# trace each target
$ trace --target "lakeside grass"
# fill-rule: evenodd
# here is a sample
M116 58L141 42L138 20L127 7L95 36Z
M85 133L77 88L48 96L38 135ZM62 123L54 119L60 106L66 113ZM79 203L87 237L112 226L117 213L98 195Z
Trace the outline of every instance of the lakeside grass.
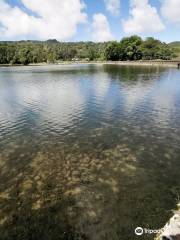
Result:
M128 61L82 61L63 61L55 63L31 63L27 65L19 64L0 64L0 67L21 66L43 66L60 65L79 64L110 64L121 65L125 65L144 66L158 66L173 67L177 67L177 64L180 63L180 57L179 59L169 60L150 60Z

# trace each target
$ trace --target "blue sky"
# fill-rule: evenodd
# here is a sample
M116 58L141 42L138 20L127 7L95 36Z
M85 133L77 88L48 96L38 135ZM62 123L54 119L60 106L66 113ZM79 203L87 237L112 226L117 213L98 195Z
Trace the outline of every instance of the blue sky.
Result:
M51 38L55 38L61 41L100 41L119 40L123 37L135 34L145 37L152 36L166 42L180 40L180 0L0 0L0 40L36 39L43 40Z

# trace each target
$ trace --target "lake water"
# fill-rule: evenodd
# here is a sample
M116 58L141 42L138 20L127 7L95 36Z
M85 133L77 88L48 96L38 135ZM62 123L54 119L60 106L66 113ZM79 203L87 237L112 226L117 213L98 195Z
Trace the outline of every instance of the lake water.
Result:
M108 65L65 65L67 66L16 67L0 68L0 239L5 240L118 240L153 239L155 235L143 235L139 237L134 234L134 229L138 226L151 229L159 229L166 223L179 200L180 190L180 71L176 69L153 67L140 67Z

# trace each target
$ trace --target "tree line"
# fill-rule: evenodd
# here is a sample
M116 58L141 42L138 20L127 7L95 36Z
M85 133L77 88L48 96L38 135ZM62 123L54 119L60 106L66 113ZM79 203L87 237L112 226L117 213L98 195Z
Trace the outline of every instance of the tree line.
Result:
M122 61L143 60L148 60L159 59L168 60L174 57L174 53L170 46L160 41L150 37L144 40L137 36L133 36L124 38L119 42L115 41L111 42L98 43L90 42L58 42L57 40L39 41L0 42L0 64L20 64L27 65L31 63L56 63L62 61L72 61L84 60L88 61L101 60Z
M174 57L174 53L172 49L167 44L155 39L151 37L150 37L143 41L140 37L136 36L133 36L124 38L119 42L113 42L109 44L105 50L105 59L110 60L119 61L117 60L123 61L127 61L127 60L131 61L138 60L153 60L157 59L168 60L172 59Z

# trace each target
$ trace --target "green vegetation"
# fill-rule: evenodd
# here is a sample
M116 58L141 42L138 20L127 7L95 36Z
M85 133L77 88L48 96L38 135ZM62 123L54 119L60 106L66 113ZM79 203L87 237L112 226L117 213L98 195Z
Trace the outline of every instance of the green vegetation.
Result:
M153 38L147 38L144 42L140 37L136 36L132 36L130 37L124 38L119 42L98 43L88 42L59 42L54 39L43 42L39 41L30 41L8 42L0 42L0 64L20 64L27 65L31 63L56 63L62 61L72 61L85 60L89 61L98 60L124 61L141 60L148 60L159 59L168 60L174 57L173 52L170 46L157 40Z
M60 61L83 60L87 59L88 60L101 60L104 51L108 43L104 43L82 42L67 42L69 43L62 42L58 42L55 40L49 40L44 42L38 41L31 41L9 42L0 42L0 64L22 64L26 65L30 63L55 63Z
M119 43L117 42L110 43L105 50L105 56L107 60L118 60L125 61L130 60L128 61L137 60L152 60L156 59L169 60L173 57L173 52L170 47L166 44L161 42L160 41L153 38L147 38L144 42L140 37L136 36L130 36L132 37L123 38Z
M174 47L179 47L180 49L180 41L177 41L169 43L169 46Z
M177 41L169 43L169 45L173 50L174 54L174 58L179 59L180 59L180 41Z

